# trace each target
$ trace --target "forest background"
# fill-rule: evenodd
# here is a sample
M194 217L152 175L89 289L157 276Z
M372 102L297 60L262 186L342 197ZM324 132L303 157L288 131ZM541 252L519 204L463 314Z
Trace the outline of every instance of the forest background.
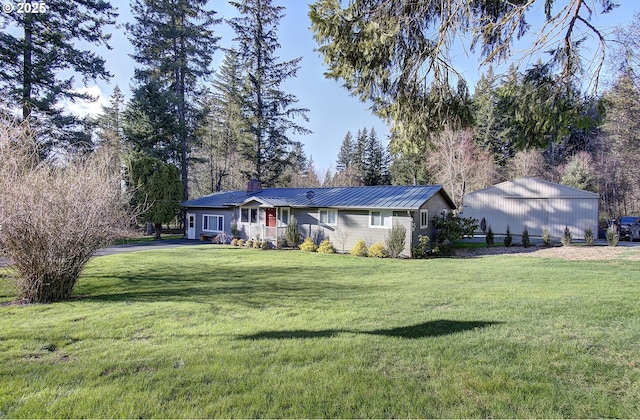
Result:
M161 192L162 200L174 203L220 190L245 189L247 179L258 178L266 185L299 187L442 183L458 205L464 193L520 176L532 176L600 193L604 218L640 212L639 135L640 86L636 75L640 20L631 1L618 5L608 1L538 1L526 10L530 31L519 40L511 39L513 52L481 64L487 55L462 36L448 41L446 84L430 74L420 100L398 113L396 101L362 84L362 70L336 61L333 48L340 48L340 39L327 37L337 2L320 0L313 4L248 0L236 3L178 0L159 2L135 0L130 5L91 0L82 8L78 3L50 0L42 14L0 14L2 67L2 111L13 118L31 119L45 159L63 159L67 152L93 153L102 151L113 155L113 169L122 171L129 185L174 190ZM586 67L567 75L558 55L547 54L553 41L562 44L562 35L539 45L536 37L552 29L544 24L547 4L553 14L582 7L581 30L571 42L580 49ZM386 38L374 13L363 18L362 34L371 29L376 42L359 50L359 54ZM25 101L25 71L27 64L32 68L29 101ZM32 40L32 63L25 62L27 40ZM157 192L137 188L142 202ZM384 71L369 60L370 71ZM601 46L605 61L599 69ZM378 1L381 10L389 2Z

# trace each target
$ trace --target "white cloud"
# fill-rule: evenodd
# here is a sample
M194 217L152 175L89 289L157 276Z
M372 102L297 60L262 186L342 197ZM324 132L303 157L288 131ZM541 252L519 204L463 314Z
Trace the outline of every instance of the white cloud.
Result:
M101 111L101 107L104 105L108 105L108 97L104 95L104 94L99 87L94 85L75 89L75 92L82 93L87 93L96 99L94 102L77 99L74 103L66 99L63 103L64 108L70 113L77 116L82 117L89 115L94 116L98 115Z

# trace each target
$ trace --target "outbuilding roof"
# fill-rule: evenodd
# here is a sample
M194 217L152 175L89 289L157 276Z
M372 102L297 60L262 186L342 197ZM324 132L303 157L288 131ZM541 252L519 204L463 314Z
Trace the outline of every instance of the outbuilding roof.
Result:
M301 208L314 207L352 209L382 209L403 210L418 209L440 191L452 208L456 207L441 185L423 185L421 186L371 186L349 187L315 188L268 188L260 191L248 193L244 191L219 192L181 203L182 207L216 208L239 206L255 201L265 206L282 207L296 207Z

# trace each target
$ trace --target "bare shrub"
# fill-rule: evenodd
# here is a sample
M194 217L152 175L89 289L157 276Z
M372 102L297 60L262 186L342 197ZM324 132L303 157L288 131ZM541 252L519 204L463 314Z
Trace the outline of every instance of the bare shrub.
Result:
M109 157L96 154L86 157L66 155L64 162L40 161L36 144L30 135L28 127L18 126L4 120L0 129L0 244L10 259L21 298L32 303L45 303L69 299L80 274L96 250L109 244L127 228L133 220L127 206L128 199L122 192L119 174L109 171Z

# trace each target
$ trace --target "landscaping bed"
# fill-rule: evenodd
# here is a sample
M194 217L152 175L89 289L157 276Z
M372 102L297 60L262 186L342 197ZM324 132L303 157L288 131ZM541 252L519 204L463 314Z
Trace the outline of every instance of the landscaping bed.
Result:
M456 249L456 256L464 258L478 257L489 255L499 255L524 256L546 258L556 258L576 261L585 260L602 260L619 259L640 260L640 247L622 247L594 246L590 247L581 245L573 246L557 246L547 247L535 246L526 248L521 246L503 247L492 247L462 248Z

